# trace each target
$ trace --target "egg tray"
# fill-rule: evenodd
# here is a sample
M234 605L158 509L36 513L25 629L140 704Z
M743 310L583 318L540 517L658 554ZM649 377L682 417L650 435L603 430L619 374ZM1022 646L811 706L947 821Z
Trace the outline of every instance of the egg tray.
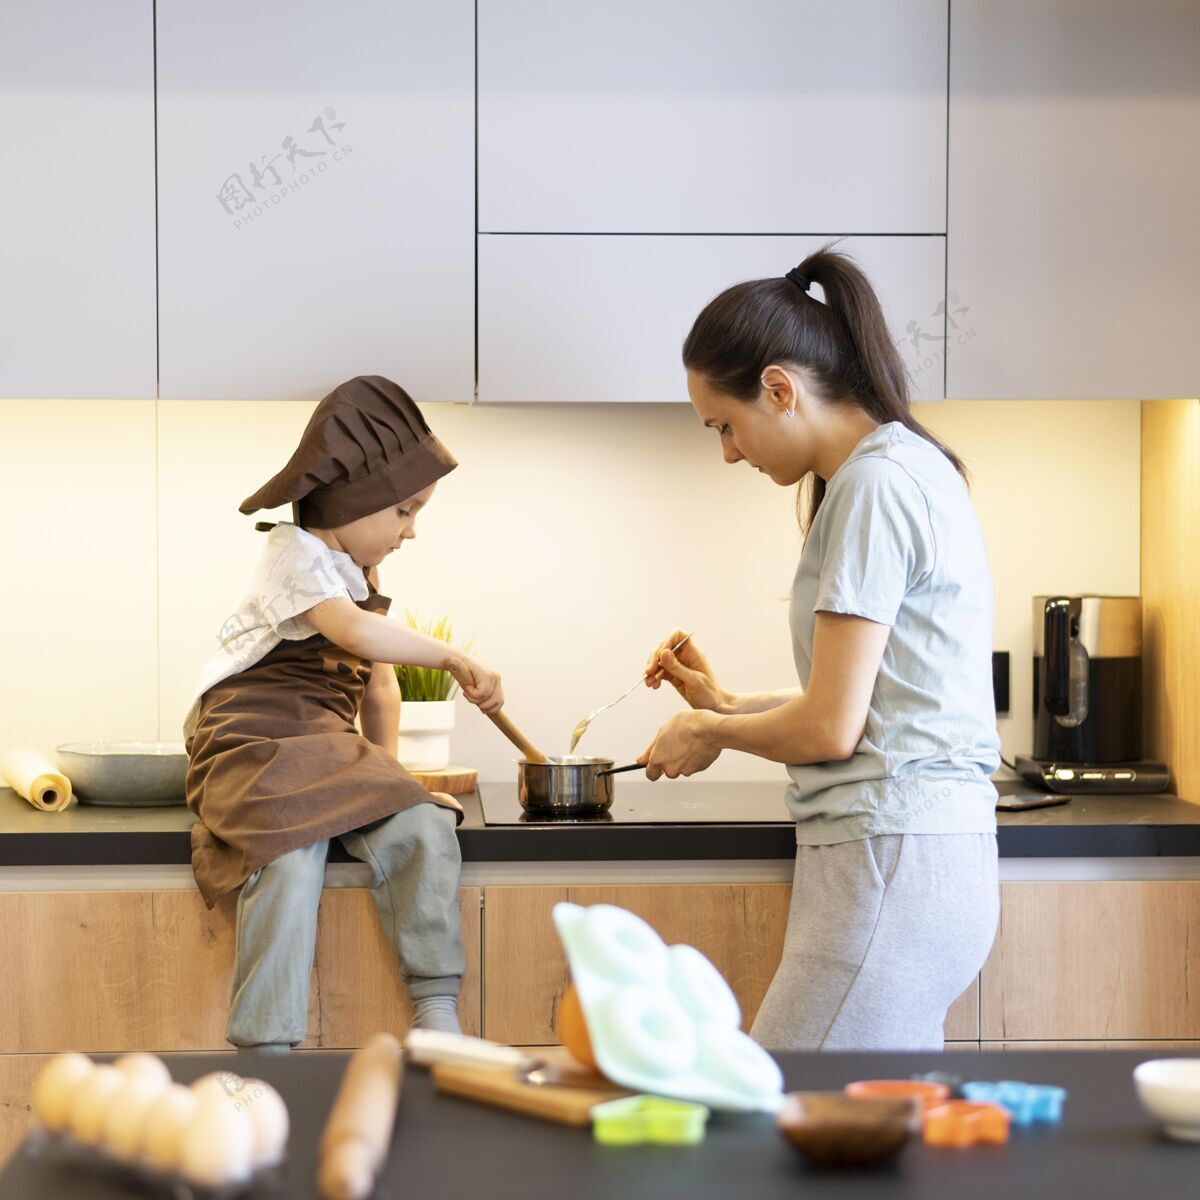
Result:
M237 1200L251 1195L283 1197L286 1193L283 1162L255 1170L249 1178L239 1183L210 1188L193 1183L176 1173L168 1173L121 1161L99 1148L82 1142L68 1134L54 1134L36 1123L23 1143L22 1152L28 1157L94 1177L99 1176L123 1188L137 1187L142 1193L167 1195L174 1200Z

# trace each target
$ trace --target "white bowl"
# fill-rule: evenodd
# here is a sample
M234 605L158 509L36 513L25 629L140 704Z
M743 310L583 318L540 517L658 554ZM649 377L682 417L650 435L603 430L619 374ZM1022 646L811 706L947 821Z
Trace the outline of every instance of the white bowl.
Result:
M1170 1136L1182 1140L1200 1142L1200 1059L1180 1059L1153 1060L1142 1063L1136 1067L1133 1074L1139 1099L1145 1108L1164 1123L1165 1132Z

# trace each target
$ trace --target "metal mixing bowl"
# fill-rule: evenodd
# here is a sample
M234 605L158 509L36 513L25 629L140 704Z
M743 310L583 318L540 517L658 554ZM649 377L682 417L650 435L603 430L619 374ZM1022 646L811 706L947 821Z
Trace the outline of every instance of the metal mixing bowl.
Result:
M189 759L181 742L92 742L62 744L56 750L59 768L71 781L74 793L80 803L115 806L158 806L185 804L185 779Z

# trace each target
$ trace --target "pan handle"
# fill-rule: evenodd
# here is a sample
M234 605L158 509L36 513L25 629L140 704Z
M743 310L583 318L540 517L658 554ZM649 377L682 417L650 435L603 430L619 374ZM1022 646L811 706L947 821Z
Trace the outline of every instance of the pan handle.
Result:
M627 765L605 769L597 772L595 777L597 778L638 770L645 770L645 765L638 763L633 763Z

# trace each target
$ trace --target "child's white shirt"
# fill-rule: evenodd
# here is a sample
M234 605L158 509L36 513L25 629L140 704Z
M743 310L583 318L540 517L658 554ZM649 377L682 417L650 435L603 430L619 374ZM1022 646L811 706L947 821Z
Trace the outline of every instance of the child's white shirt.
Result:
M280 522L271 530L248 589L235 612L222 625L217 634L218 649L203 667L183 724L184 741L195 732L200 701L206 691L219 682L250 667L284 640L303 640L319 633L303 613L322 601L333 598L366 599L370 592L363 571L346 552L333 550L315 536L291 522Z

